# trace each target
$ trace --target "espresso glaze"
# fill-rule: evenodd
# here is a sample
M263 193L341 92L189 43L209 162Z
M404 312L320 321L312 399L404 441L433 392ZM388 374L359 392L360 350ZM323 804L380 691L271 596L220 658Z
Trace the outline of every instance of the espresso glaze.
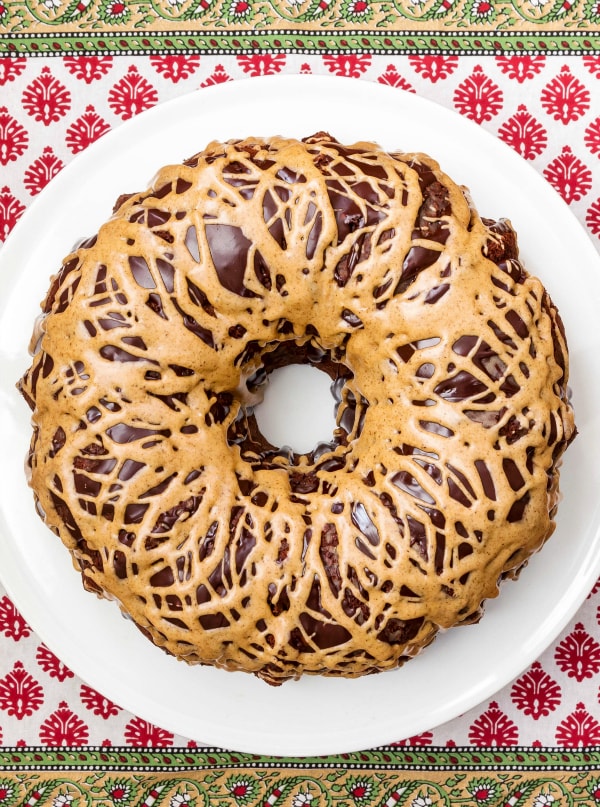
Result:
M551 534L558 495L558 464L576 429L567 395L568 357L563 328L546 291L519 263L516 236L509 222L480 219L466 194L425 154L386 153L370 142L345 146L322 132L302 142L279 138L214 143L181 165L162 168L147 191L120 196L112 219L68 256L52 282L32 340L33 363L19 385L34 414L29 475L40 513L68 547L88 589L116 601L153 642L186 661L254 672L271 684L308 674L356 676L398 666L424 648L441 629L478 620L484 600L497 594L499 580L514 575ZM259 431L254 413L270 373L290 363L310 363L331 377L337 427L331 439L302 454L269 443Z

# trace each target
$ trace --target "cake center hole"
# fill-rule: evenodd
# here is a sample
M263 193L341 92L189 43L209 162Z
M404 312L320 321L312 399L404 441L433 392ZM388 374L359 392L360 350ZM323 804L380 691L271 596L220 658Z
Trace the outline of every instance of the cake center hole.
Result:
M336 427L335 416L335 403L331 390L331 379L327 374L310 365L292 364L272 371L266 386L262 403L256 407L254 412L258 426L262 434L272 445L280 447L289 447L296 453L301 454L308 453L321 442L331 441Z

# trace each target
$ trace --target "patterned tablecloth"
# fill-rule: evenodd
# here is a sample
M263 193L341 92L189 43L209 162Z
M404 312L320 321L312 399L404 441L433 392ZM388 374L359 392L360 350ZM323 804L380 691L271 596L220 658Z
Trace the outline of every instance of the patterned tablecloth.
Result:
M86 804L262 804L323 805L409 804L419 807L445 803L565 805L600 803L600 583L590 594L576 617L538 660L490 700L446 724L377 751L320 760L271 760L210 750L129 713L77 678L28 626L7 595L0 588L0 805L33 804L73 805ZM137 113L171 98L218 83L267 74L313 73L342 75L390 85L400 92L416 93L454 109L503 140L533 164L571 208L600 249L600 57L589 48L582 56L563 47L559 54L498 52L465 55L432 49L410 53L278 51L157 53L150 55L101 53L31 58L17 54L0 59L0 240L4 240L33 199L78 152ZM103 0L103 15L133 13L126 2ZM369 2L345 0L346 19L363 13ZM38 4L38 12L48 17L59 9L57 0ZM33 3L18 6L23 32ZM230 3L228 13L243 15L246 3ZM10 0L0 0L0 22ZM530 1L531 9L549 8L548 4ZM584 6L592 14L593 2Z

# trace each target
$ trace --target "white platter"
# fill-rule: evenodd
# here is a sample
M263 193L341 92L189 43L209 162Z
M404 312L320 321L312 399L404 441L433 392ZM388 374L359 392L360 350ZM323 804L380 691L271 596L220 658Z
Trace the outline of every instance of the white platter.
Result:
M553 190L516 154L469 121L414 95L372 83L327 77L287 76L238 81L203 90L152 109L100 139L62 171L32 204L0 253L0 575L9 594L38 635L81 678L126 709L176 733L215 746L256 753L305 756L345 752L392 742L437 726L492 696L535 660L573 616L600 574L600 327L600 260L586 234ZM325 128L343 142L373 138L388 148L429 152L455 180L469 187L482 216L509 216L520 235L521 253L529 270L541 277L562 312L571 349L572 385L580 435L566 455L562 478L563 498L556 534L531 562L517 583L506 583L499 599L489 603L481 624L445 633L421 656L398 671L351 681L310 678L273 689L251 676L183 665L156 650L113 606L84 592L66 551L36 516L22 470L30 434L28 410L13 386L29 363L27 347L33 321L52 275L77 238L93 233L109 214L119 193L144 189L160 164L185 159L212 139L277 134L304 136Z

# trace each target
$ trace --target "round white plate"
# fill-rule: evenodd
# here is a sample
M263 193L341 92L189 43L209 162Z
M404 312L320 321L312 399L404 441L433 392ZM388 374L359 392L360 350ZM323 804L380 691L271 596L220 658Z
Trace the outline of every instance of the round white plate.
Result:
M430 729L485 700L523 671L562 630L589 592L600 571L600 406L600 262L590 240L553 190L516 154L469 121L414 95L372 83L330 77L287 76L238 81L203 90L152 109L100 139L61 172L31 206L0 253L0 401L0 570L6 589L33 629L62 660L85 681L126 709L176 733L216 746L256 753L304 756L344 752L385 744ZM397 671L352 681L310 678L275 689L248 675L188 666L169 657L147 642L113 605L84 592L65 549L36 516L22 469L30 434L28 409L13 386L29 363L27 348L33 321L52 275L75 240L98 229L119 193L144 189L160 164L185 159L213 139L278 134L305 136L324 128L343 141L377 139L385 148L429 152L455 180L468 186L482 215L510 217L519 232L522 254L528 269L542 278L563 314L571 350L572 385L580 435L567 453L562 476L563 499L557 531L545 548L533 559L517 583L506 583L499 598L489 603L482 623L444 633L424 654Z

